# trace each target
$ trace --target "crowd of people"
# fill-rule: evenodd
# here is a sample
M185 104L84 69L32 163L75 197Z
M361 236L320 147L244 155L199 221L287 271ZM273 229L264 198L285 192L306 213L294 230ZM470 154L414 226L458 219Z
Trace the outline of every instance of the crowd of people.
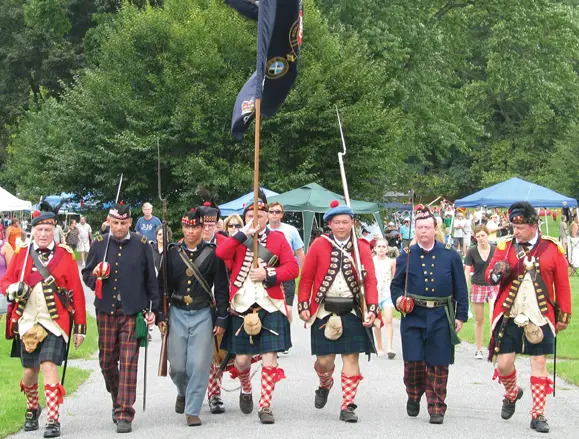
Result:
M86 328L84 295L73 248L81 253L82 282L95 293L100 368L112 402L112 419L119 434L133 431L139 346L147 344L148 328L156 323L167 342L168 371L176 390L175 411L185 415L186 426L201 426L200 410L206 395L212 415L225 412L221 391L224 368L240 382L239 407L245 415L254 411L250 364L261 361L261 376L257 418L264 424L275 423L272 402L276 384L286 376L280 364L292 346L290 326L296 294L298 316L311 330L311 352L319 385L313 394L314 408L324 409L333 386L337 355L342 359L340 421L358 422L356 396L361 381L360 352L395 358L392 322L394 311L399 311L408 416L417 417L424 394L431 424L443 424L446 409L446 391L449 369L462 325L468 319L469 297L475 315L476 359L483 359L484 302L489 302L492 338L487 357L496 364L495 375L505 390L500 417L510 419L523 392L517 384L515 358L518 353L531 355L532 430L550 431L544 413L545 399L552 385L545 366L545 356L553 352L554 333L567 327L572 309L567 264L562 243L540 234L538 213L527 202L514 203L507 212L466 212L445 204L432 209L419 204L397 229L394 221L387 221L384 238L372 235L355 221L353 209L334 201L323 217L330 231L316 235L307 252L296 228L284 222L284 207L279 203L269 204L261 192L258 202L244 207L243 214L220 219L219 209L209 202L182 213L179 241L153 214L153 206L146 202L134 227L130 206L113 204L102 227L109 233L95 235L83 216L59 231L56 212L37 212L32 221L32 236L28 246L2 243L0 269L5 270L0 289L11 301L7 323L13 341L13 356L20 357L24 373L20 385L26 399L25 431L39 429L38 374L43 373L47 408L46 438L60 436L59 406L65 393L56 368L65 361L71 340L77 348L83 342ZM566 229L569 241L577 237L576 218Z

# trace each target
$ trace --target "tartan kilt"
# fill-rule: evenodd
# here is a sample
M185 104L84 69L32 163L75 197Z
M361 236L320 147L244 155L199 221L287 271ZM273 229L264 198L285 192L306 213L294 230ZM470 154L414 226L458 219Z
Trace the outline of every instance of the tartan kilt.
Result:
M42 362L49 361L59 366L63 363L66 350L66 342L62 336L57 336L47 331L49 333L46 337L37 347L35 351L31 353L27 352L22 341L20 339L21 362L23 367L28 368L38 368Z
M272 352L283 352L288 350L292 346L291 341L289 321L285 315L279 311L271 313L261 309L258 314L263 326L278 333L279 335L275 335L263 328L260 333L252 337L253 344L250 343L250 338L243 328L235 335L239 329L243 324L243 318L233 315L230 316L229 323L221 344L221 348L227 350L230 354L254 355Z
M363 326L361 319L351 313L349 313L341 316L343 329L342 335L336 340L330 340L325 337L324 332L325 328L319 329L330 319L330 314L322 319L317 318L311 327L311 347L312 355L317 355L321 356L331 354L371 353L372 350L366 330Z

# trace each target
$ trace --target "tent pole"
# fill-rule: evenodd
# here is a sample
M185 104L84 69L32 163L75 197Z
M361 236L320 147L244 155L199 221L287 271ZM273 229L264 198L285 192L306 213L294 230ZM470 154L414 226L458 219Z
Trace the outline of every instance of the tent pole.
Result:
M544 208L545 218L546 231L546 235L549 235L548 218L547 214L547 210L548 209Z

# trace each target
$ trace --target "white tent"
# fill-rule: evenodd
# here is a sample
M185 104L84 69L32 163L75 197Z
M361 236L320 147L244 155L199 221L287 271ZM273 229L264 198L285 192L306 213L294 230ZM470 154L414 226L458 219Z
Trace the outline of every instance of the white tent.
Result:
M31 202L29 201L22 200L11 194L0 186L0 211L4 212L26 210L31 210Z

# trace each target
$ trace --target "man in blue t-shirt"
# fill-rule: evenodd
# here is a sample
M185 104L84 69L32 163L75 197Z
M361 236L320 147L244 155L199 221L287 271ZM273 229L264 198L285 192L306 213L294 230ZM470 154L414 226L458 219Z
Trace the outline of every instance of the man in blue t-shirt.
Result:
M152 215L153 207L150 203L145 202L142 207L143 216L138 219L135 227L135 231L146 237L148 241L155 241L155 234L157 227L162 224L159 218Z
M284 214L283 205L278 202L274 202L269 205L268 216L269 220L268 227L272 230L282 232L285 236L296 257L300 267L302 267L305 259L304 244L297 229L293 226L289 224L281 222ZM293 303L295 295L295 280L282 283L287 305L288 317L291 324L293 313Z

